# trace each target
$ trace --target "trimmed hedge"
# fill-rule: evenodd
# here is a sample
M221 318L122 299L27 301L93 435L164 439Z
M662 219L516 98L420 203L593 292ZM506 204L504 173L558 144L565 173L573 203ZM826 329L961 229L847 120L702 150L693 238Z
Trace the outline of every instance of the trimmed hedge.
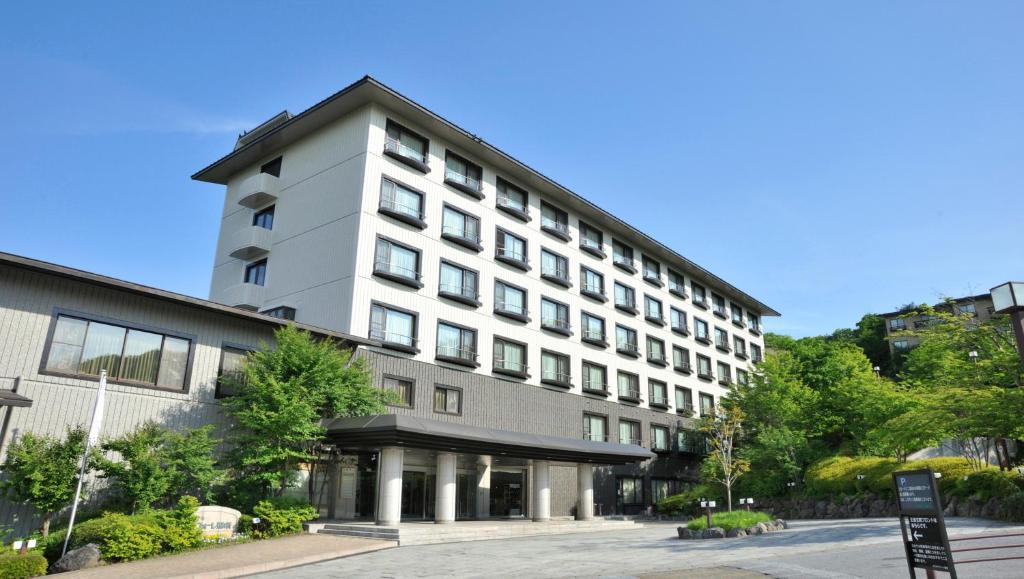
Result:
M0 579L25 579L45 575L47 570L48 564L46 558L38 552L33 551L23 554L11 551L0 554Z
M985 499L1009 495L1024 487L1024 479L1011 472L1002 472L993 466L976 473L965 458L953 457L944 457L900 463L892 458L836 456L824 459L810 467L805 475L806 495L814 497L831 497L857 494L870 492L884 497L893 497L892 472L928 468L943 475L938 481L942 496L957 496L966 497L978 495ZM858 480L857 475L864 475L864 480Z
M305 501L283 497L269 500L260 501L253 509L255 516L260 518L260 523L252 526L252 534L256 539L269 538L289 534L296 534L302 532L302 523L318 518L319 514L315 508Z
M765 523L773 521L773 517L766 513L757 511L750 511L742 510L738 511L713 513L712 518L712 524L717 527L721 527L727 532L733 529L740 528L745 529L753 526L759 523ZM706 517L695 517L687 523L687 528L694 531L707 529L707 524Z

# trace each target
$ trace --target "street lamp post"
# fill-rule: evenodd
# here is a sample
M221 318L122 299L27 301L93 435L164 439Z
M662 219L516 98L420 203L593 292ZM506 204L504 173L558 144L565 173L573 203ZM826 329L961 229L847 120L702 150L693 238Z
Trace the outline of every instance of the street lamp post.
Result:
M1015 336L1017 348L1020 359L1024 364L1024 282L1007 282L991 289L990 293L995 313L1005 313L1010 316Z

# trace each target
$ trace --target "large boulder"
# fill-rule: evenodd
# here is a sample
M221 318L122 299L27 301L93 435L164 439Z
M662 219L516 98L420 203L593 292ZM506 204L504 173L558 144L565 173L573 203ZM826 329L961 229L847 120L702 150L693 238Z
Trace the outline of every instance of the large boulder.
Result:
M779 530L781 530L789 528L788 523L784 520L780 518L774 521L775 526Z
M737 538L746 537L747 535L746 531L741 528L733 528L726 533L726 537L731 538Z
M97 544L89 543L77 549L72 550L68 552L49 568L50 573L57 573L75 571L92 567L98 565L101 555L101 553Z
M687 540L700 539L700 531L694 531L685 526L681 526L677 528L678 534L679 539Z
M712 539L725 538L726 534L724 529L720 527L712 527L704 530L701 534L701 539Z

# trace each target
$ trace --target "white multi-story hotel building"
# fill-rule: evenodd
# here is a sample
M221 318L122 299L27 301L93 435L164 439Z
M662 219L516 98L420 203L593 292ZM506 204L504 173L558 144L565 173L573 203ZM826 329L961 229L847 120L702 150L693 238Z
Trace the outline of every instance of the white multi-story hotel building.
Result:
M381 345L366 349L380 384L400 391L405 405L395 408L388 440L366 436L372 425L348 423L337 431L339 445L381 464L373 483L355 477L341 486L363 495L350 501L349 516L368 515L373 508L379 520L394 521L396 508L385 494L403 486L402 517L447 517L447 503L457 498L457 516L544 516L590 510L583 497L589 483L600 513L637 511L692 480L701 448L691 415L709 411L731 381L745 381L762 355L761 319L777 312L669 248L479 138L367 76L297 116L283 112L240 138L234 150L193 177L227 186L209 299L364 338ZM424 428L465 427L449 436L469 440L477 429L599 442L603 461L581 459L568 448L548 456L469 445L452 450L442 442L402 438L411 419ZM637 444L652 450L618 462L607 455ZM446 488L454 468L458 491L449 499ZM621 464L597 468L592 482L585 464ZM537 495L547 485L548 499Z

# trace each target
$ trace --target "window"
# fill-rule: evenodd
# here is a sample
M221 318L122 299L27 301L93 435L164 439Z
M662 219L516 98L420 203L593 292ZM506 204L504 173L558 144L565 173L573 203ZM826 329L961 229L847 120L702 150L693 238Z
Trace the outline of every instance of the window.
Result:
M893 341L893 345L894 349L899 350L905 350L909 349L909 341L905 339L898 339Z
M615 281L614 286L614 299L615 307L632 313L636 313L635 293L635 289Z
M246 358L250 350L248 349L229 346L223 346L221 352L221 358L219 374L215 390L215 398L222 398L237 395L240 387L244 385L245 379L243 369Z
M571 383L571 377L570 360L569 356L542 349L541 358L541 381L544 383L566 386Z
M731 319L732 323L738 327L743 327L743 311L741 307L736 304L731 303L730 306L731 315Z
M973 316L976 316L976 305L972 303L965 303L959 304L956 307L957 312L962 315L965 314Z
M746 344L745 340L738 336L734 336L733 341L735 355L743 360L747 357L746 350Z
M634 253L633 248L618 241L613 240L613 263L623 269L631 273L635 273L634 262Z
M525 321L528 313L527 308L527 293L525 289L507 283L496 279L495 286L495 312L507 316L512 316Z
M464 365L476 366L477 350L477 334L476 330L442 321L438 323L437 334L437 346L436 357L439 359Z
M691 281L691 286L693 303L698 306L707 309L706 298L706 291L704 287L696 283Z
M664 325L662 305L661 301L649 295L645 295L645 319L646 319L659 325Z
M718 317L725 319L727 315L726 312L726 303L724 297L717 294L712 293L713 313Z
M668 287L670 292L679 297L686 298L687 294L685 288L685 283L683 275L674 271L670 270L668 272Z
M653 379L649 381L649 405L652 406L667 408L669 403L668 398L667 383Z
M548 298L541 298L541 324L542 328L555 331L561 333L568 334L570 330L569 313L569 308L566 304L552 300Z
M691 371L690 362L690 353L688 349L678 346L673 346L673 368L676 370L689 373Z
M607 418L604 416L584 413L583 418L584 439L594 441L607 441Z
M700 440L700 435L694 431L681 428L677 431L678 447L680 453L697 454L701 447Z
M740 385L749 385L749 372L743 369L737 368L736 371L736 382Z
M419 135L393 122L388 119L386 127L385 154L404 162L424 172L428 171L427 164L428 141Z
M272 230L275 210L275 206L272 205L259 211L254 214L252 224L254 226L261 227L268 230Z
M728 334L724 329L717 327L714 328L715 338L715 345L719 350L726 351L730 351L729 342L729 338Z
M760 363L763 359L761 346L754 344L750 344L750 353L752 362L756 363Z
M699 399L700 397L700 410L701 416L711 416L714 412L714 399L713 395L701 393Z
M647 358L648 362L663 366L667 365L665 345L663 340L648 335L646 338L647 354Z
M639 422L621 419L619 421L619 442L623 444L642 445L641 426Z
M423 207L424 201L424 194L384 177L381 184L379 211L385 214L421 228L425 228Z
M639 378L637 375L620 371L617 375L617 380L618 398L638 402L640 398L639 385Z
M660 263L646 256L645 255L642 261L643 265L643 277L646 281L655 283L659 285L662 283L660 279L661 273L661 268Z
M586 312L581 313L582 340L591 343L602 345L606 345L605 330L605 319Z
M124 326L88 320L60 314L55 323L46 358L45 369L50 372L89 377L99 376L101 370L107 370L109 380L176 391L186 391L186 378L191 351L191 339Z
M695 339L704 343L708 344L710 343L709 328L707 322L698 318L694 318Z
M670 318L672 331L686 336L689 333L686 312L672 307L670 310Z
M579 222L580 240L580 247L585 251L603 259L605 255L603 251L603 233L599 230L581 221Z
M439 295L472 305L478 305L478 273L450 262L442 260L440 266Z
M542 201L541 206L541 229L564 240L569 240L568 214L564 211Z
M442 238L456 243L464 247L478 251L481 249L480 242L480 222L477 217L461 211L449 205L445 205L442 214Z
M583 391L598 392L603 394L607 394L607 369L605 366L585 361L582 362Z
M760 334L760 318L758 315L748 312L748 327L751 332L756 334Z
M727 385L731 383L732 380L731 375L731 367L727 364L722 362L718 362L717 367L718 379L719 383Z
M527 256L527 244L526 240L498 227L496 235L496 258L501 261L511 264L522 269L528 269L527 265L528 261Z
M568 271L568 261L565 257L545 249L541 249L541 277L545 279L566 287L571 286L570 277Z
M450 151L446 151L445 176L444 182L476 198L482 199L482 171L481 167Z
M681 492L682 488L679 481L668 479L658 479L652 478L651 482L652 490L652 502L655 504L661 500L678 493Z
M374 302L371 309L370 331L369 335L370 339L377 340L387 345L411 351L416 348L416 315L410 312Z
M387 238L378 237L376 244L376 254L374 264L374 275L415 287L421 287L420 279L420 254L418 250L399 244Z
M280 177L280 173L282 166L282 157L278 157L260 166L260 174L268 174L274 177Z
M639 356L637 340L637 331L624 326L616 325L616 349L621 353L635 357Z
M497 190L497 207L504 210L521 219L528 219L528 193L524 190L497 176L496 186Z
M906 320L902 318L889 319L889 326L890 330L895 331L900 331L906 329Z
M454 388L442 386L436 386L434 393L434 411L437 413L457 415L461 414L461 390Z
M244 283L253 284L259 286L264 286L265 284L267 271L267 260L263 259L256 262L251 263L246 266L244 274Z
M590 297L605 301L604 294L604 277L603 275L582 265L580 269L581 281L581 293Z
M527 370L527 350L525 344L495 337L494 342L494 369L496 372L525 377Z
M624 505L642 505L644 501L643 484L644 479L639 477L622 477L618 478L619 486L618 490L620 499Z
M399 401L395 406L408 407L412 407L413 403L414 387L415 383L411 379L392 376L383 376L383 389L392 391L397 393Z
M684 387L676 387L675 392L675 405L677 412L684 413L684 414L693 412L693 405L692 390Z
M261 314L281 319L290 320L295 320L295 316L296 312L295 308L287 306L280 306L261 311Z
M697 357L697 368L698 376L702 378L708 379L712 378L711 369L711 361L709 357L698 354Z
M669 450L669 431L666 426L656 425L651 425L651 450L658 452L665 452Z

